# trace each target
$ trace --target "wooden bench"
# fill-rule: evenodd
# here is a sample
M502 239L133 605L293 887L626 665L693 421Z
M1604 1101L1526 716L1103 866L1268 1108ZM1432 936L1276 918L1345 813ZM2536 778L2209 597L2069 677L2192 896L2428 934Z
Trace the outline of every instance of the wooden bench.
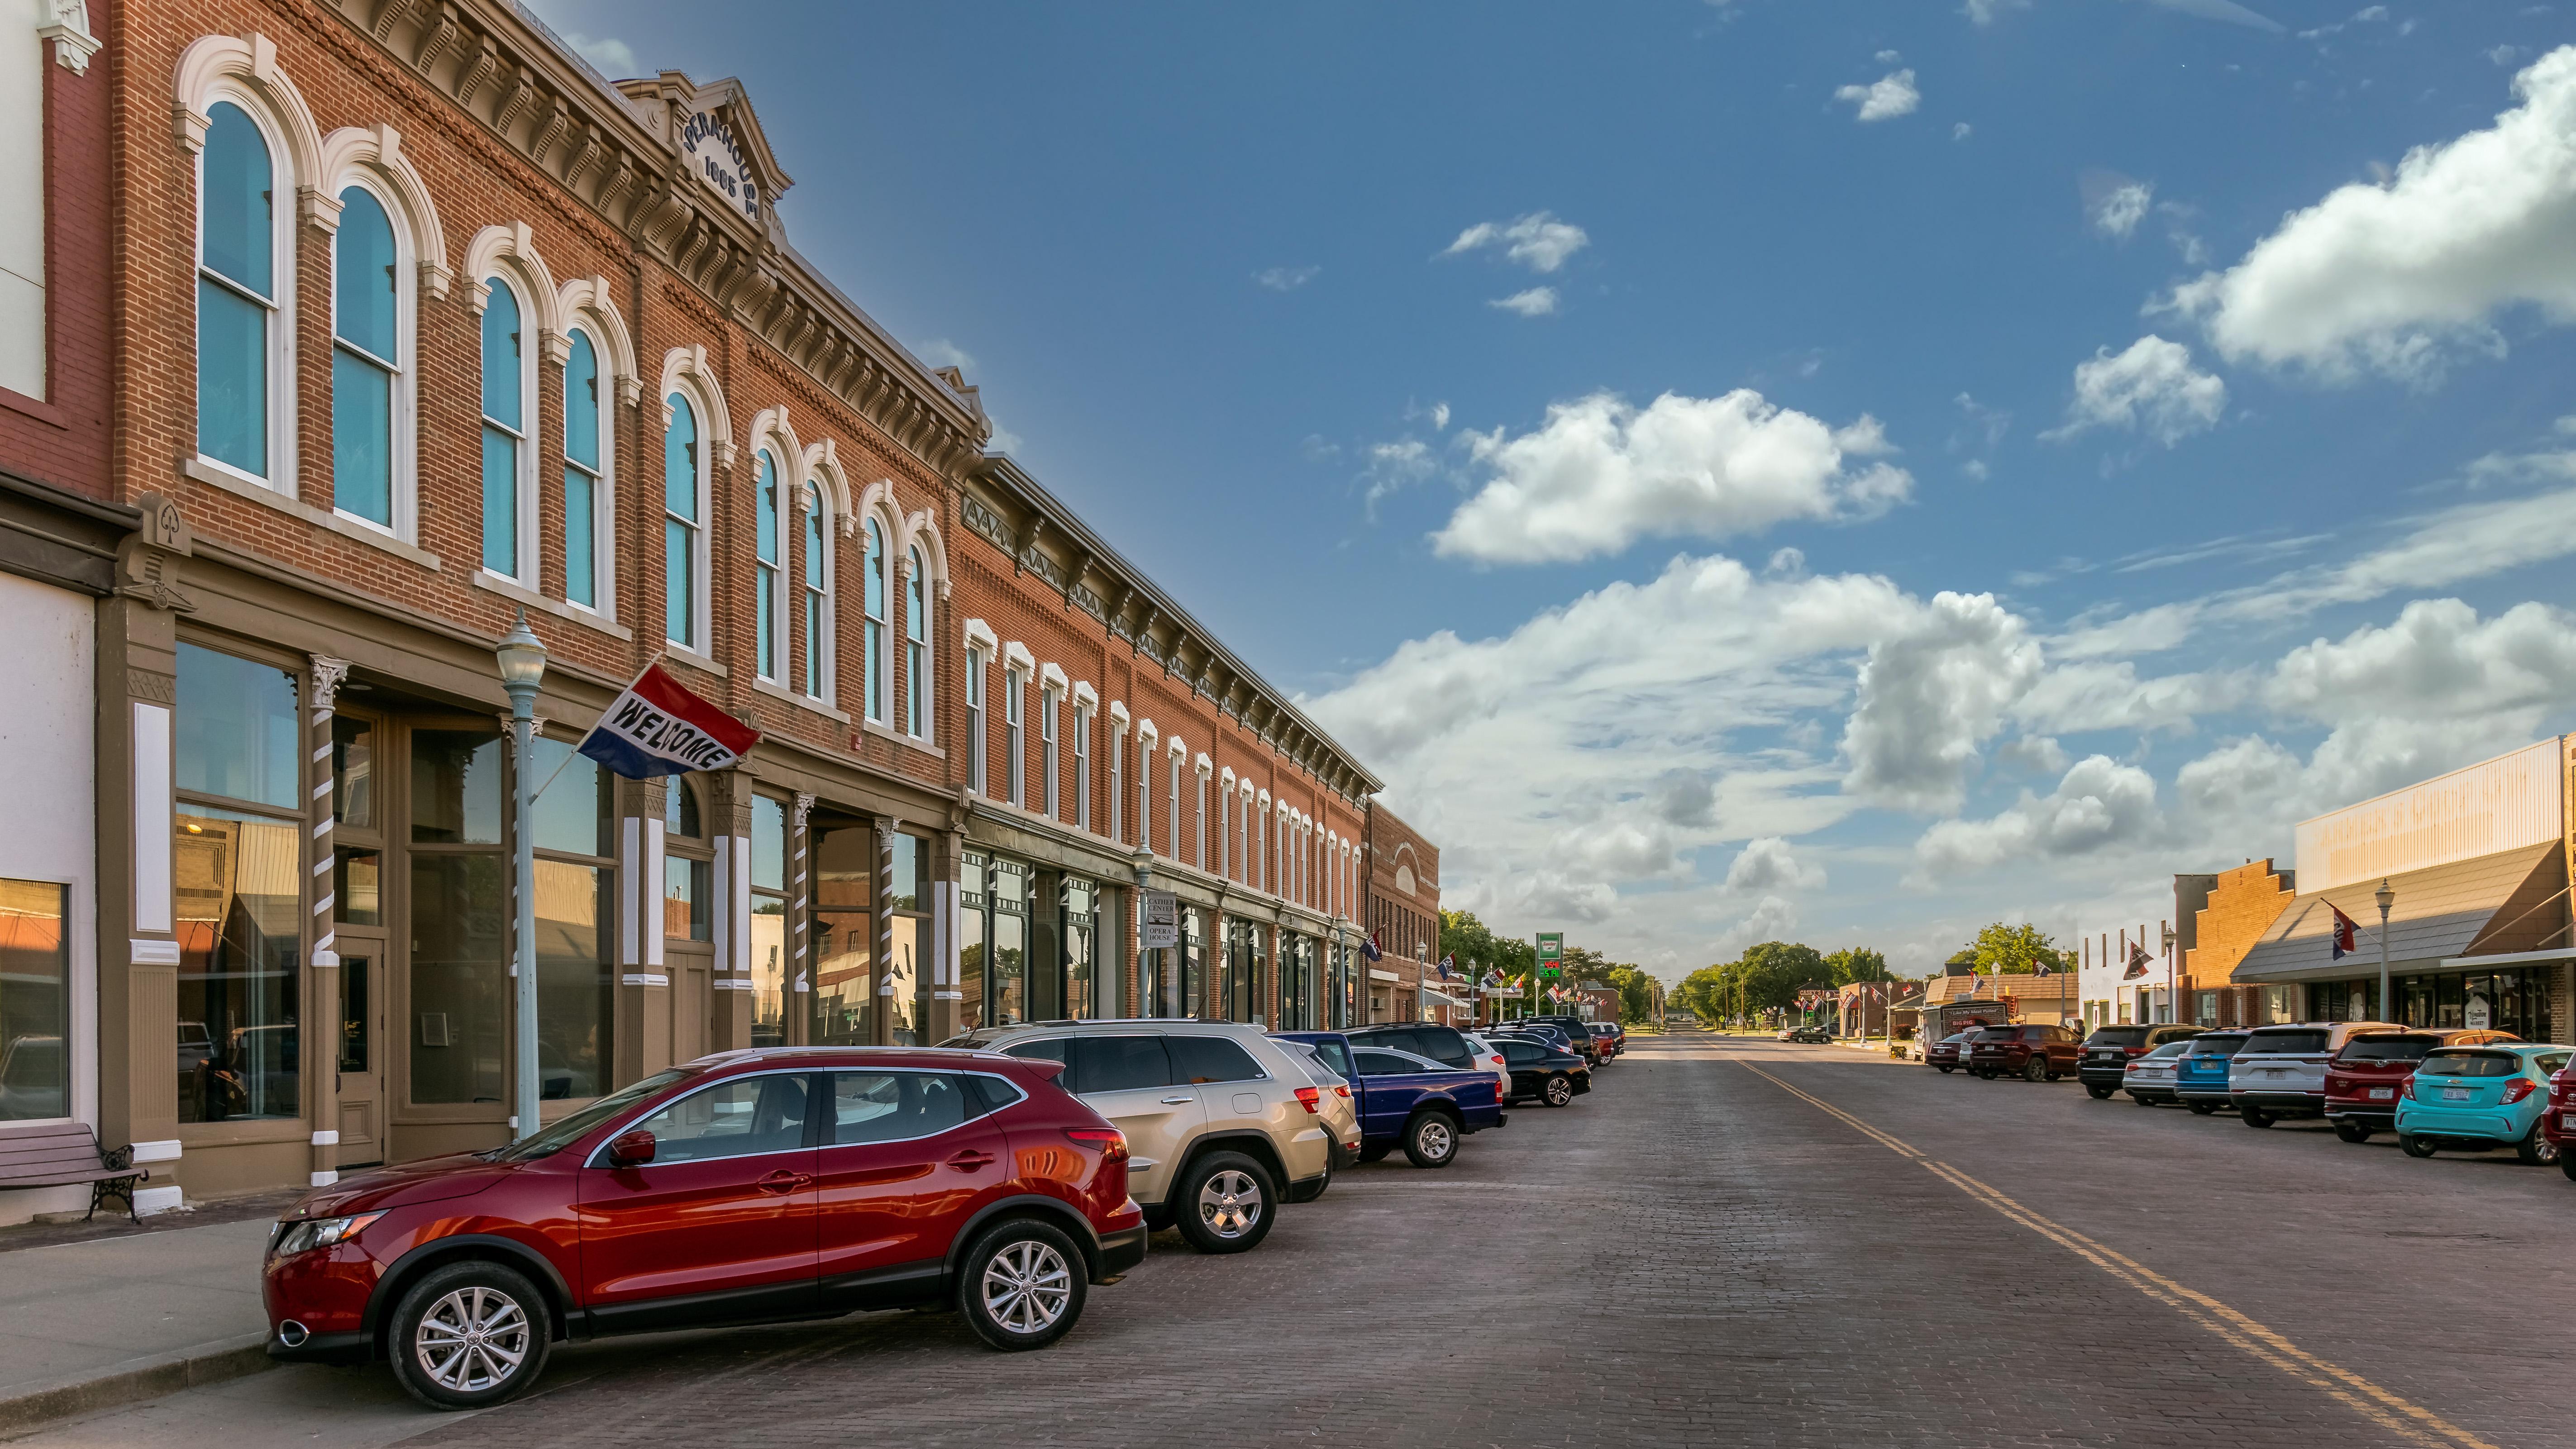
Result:
M131 1146L103 1150L89 1126L73 1123L24 1126L0 1125L0 1190L86 1184L92 1187L89 1217L109 1198L120 1198L126 1203L130 1218L136 1221L133 1188L150 1174L133 1166Z

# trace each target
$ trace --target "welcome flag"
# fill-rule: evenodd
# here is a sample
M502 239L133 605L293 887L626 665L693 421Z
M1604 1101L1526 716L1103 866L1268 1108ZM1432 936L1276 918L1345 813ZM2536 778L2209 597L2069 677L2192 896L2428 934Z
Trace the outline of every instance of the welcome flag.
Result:
M756 744L761 733L687 689L655 662L611 703L577 750L622 777L638 779L729 768Z
M2142 943L2130 943L2129 948L2129 956L2123 980L2133 980L2143 978L2148 974L2152 959L2144 950Z
M2332 915L2333 923L2331 934L2331 960L2338 960L2356 950L2356 925L2352 919L2329 902L2328 907Z

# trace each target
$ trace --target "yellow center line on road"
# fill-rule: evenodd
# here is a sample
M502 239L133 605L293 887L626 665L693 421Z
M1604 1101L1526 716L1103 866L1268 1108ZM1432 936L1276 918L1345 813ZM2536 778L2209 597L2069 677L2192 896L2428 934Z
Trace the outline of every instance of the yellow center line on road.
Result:
M1937 1176L1995 1212L2058 1244L2148 1297L2164 1303L2250 1357L2321 1390L2390 1431L2418 1444L2472 1449L2496 1449L2492 1445L2438 1415L2358 1375L2302 1349L2281 1334L2216 1299L2151 1270L2102 1243L2043 1216L1988 1185L1741 1058L1729 1058L1747 1070L1904 1157L1919 1162Z

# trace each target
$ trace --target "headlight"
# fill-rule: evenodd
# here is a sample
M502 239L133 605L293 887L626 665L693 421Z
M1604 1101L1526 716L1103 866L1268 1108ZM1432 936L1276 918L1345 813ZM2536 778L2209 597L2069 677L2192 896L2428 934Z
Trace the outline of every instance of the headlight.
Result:
M337 1217L299 1220L280 1224L272 1248L273 1255L286 1256L335 1245L354 1238L359 1232L382 1216L381 1212Z

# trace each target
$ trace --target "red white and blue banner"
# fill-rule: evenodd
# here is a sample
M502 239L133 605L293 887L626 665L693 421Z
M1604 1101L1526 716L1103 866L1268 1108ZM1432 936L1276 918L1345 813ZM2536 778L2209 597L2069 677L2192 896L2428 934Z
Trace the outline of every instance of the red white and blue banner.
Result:
M2338 960L2356 950L2356 924L2350 917L2328 902L2328 908L2332 915L2331 946L2331 960Z
M615 699L577 750L625 778L641 779L731 767L758 742L761 733L687 689L655 662Z

